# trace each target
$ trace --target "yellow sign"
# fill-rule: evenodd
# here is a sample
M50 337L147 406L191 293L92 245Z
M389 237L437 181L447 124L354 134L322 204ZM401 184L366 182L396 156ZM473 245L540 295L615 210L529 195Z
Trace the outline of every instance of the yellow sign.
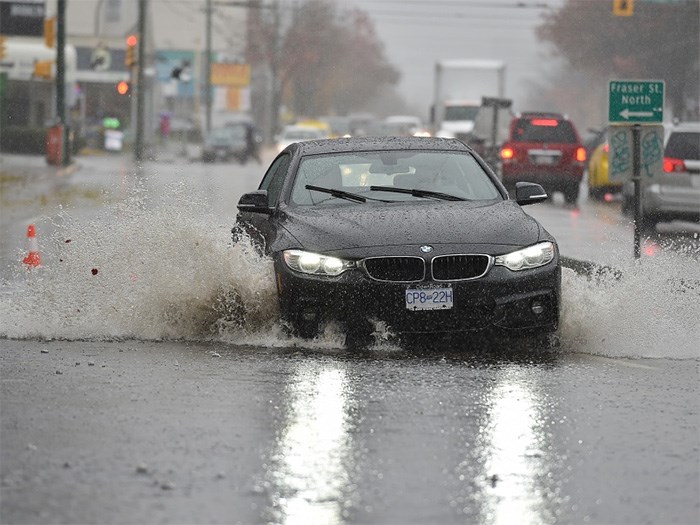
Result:
M244 64L212 63L211 66L211 75L210 80L212 85L235 87L247 87L250 83L250 64Z
M34 61L34 78L41 78L49 80L52 79L52 72L53 60L49 60L45 61Z
M55 41L55 33L56 17L45 19L44 24L44 38L46 47L53 48Z
M617 16L632 16L634 9L634 0L613 0L613 14Z

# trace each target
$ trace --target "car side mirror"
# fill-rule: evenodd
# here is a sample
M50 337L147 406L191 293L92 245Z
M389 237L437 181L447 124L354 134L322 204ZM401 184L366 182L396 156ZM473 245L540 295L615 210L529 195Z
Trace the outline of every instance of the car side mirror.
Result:
M257 190L242 195L238 203L237 208L242 212L253 212L271 214L275 208L270 207L268 201L268 195L267 190Z
M516 202L520 205L524 205L537 203L545 201L548 197L542 186L538 184L526 182L516 182Z

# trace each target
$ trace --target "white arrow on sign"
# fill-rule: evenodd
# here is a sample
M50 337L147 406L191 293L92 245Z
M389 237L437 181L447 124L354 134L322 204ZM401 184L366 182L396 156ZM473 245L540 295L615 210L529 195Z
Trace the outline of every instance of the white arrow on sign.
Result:
M628 119L631 117L653 117L655 113L647 111L630 111L627 107L619 113L623 118Z

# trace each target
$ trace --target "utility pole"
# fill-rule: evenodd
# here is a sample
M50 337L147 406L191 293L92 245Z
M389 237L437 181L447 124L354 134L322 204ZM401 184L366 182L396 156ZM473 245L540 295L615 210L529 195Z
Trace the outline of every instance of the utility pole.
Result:
M135 161L141 161L143 157L144 143L143 132L144 134L144 119L145 101L144 64L146 55L145 51L146 43L146 26L147 0L139 0L138 31L138 48L137 71L136 88L135 92L136 98L136 125L135 134L134 157Z
M281 103L281 94L279 74L280 64L280 24L281 26L279 0L274 0L272 5L273 13L273 25L272 50L270 64L272 90L271 99L271 120L268 140L271 144L279 126L279 115Z
M62 128L62 147L61 164L67 167L70 163L70 130L66 120L65 99L65 46L66 4L67 0L58 0L57 5L57 16L56 71L56 104L57 118Z
M206 0L206 41L204 81L204 88L205 92L204 96L205 104L205 126L208 133L211 129L211 112L212 108L211 91L211 65L212 43L212 0Z

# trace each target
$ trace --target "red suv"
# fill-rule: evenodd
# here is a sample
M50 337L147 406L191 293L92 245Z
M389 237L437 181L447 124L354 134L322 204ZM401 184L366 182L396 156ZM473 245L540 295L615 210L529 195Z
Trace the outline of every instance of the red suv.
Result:
M580 182L583 176L586 158L586 152L573 123L564 116L556 113L540 113L528 112L516 116L511 122L508 141L501 146L502 181L509 190L515 187L516 182L523 181L540 183L548 192L559 191L563 193L567 203L576 204Z

